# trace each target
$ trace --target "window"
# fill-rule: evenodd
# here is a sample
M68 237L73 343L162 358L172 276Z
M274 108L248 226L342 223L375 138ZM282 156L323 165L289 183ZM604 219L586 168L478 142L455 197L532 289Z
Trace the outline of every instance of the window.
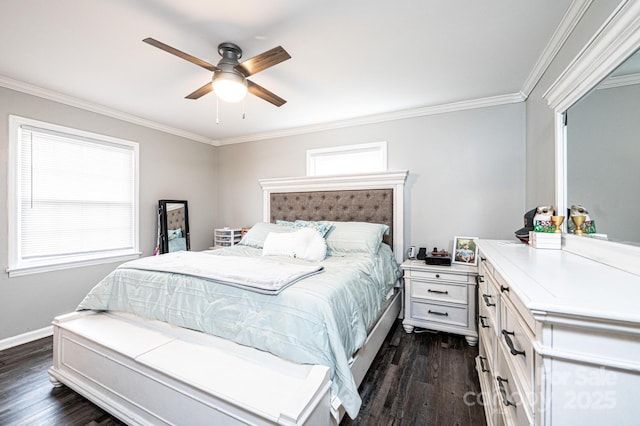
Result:
M72 267L130 259L138 256L138 144L131 142L10 115L9 122L10 137L9 148L9 186L8 190L9 216L9 277Z
M387 146L385 142L372 143L307 150L307 176L314 176L340 174L354 174L372 172L379 172L387 170Z

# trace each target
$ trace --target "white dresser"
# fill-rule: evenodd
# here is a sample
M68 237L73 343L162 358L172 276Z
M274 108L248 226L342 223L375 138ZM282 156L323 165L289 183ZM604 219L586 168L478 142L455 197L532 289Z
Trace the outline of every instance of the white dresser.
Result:
M640 281L640 277L562 250L535 249L518 242L479 240L478 245L480 250L478 300L479 355L476 363L482 391L482 397L470 402L484 404L488 425L640 425Z
M401 266L404 272L405 304L405 317L403 321L403 327L407 333L412 333L415 327L448 332L464 335L468 343L473 346L477 345L478 337L476 326L476 286L477 268L473 266L455 264L448 266L427 265L424 260L406 260Z

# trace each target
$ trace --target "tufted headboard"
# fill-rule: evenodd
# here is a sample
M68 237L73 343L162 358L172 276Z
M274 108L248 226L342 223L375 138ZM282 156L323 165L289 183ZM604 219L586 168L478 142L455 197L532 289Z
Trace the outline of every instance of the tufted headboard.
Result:
M184 207L167 211L167 230L174 230L179 228L185 230L185 211Z
M383 240L393 248L397 261L402 262L404 253L404 209L404 184L408 171L352 175L286 178L259 180L263 190L263 221L274 222L279 219L291 221L296 219L307 220L351 221L371 222L387 224L390 230Z
M361 190L349 190L270 193L270 221L283 220L292 221L298 219L305 220L352 221L378 223L389 225L389 233L384 236L384 242L393 247L393 189L363 189Z

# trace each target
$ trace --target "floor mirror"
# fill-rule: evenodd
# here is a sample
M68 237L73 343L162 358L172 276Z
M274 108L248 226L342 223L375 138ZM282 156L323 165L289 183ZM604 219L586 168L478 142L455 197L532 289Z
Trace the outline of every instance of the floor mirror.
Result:
M158 238L157 250L160 254L181 251L190 250L190 241L188 211L188 204L186 200L159 200L158 205Z

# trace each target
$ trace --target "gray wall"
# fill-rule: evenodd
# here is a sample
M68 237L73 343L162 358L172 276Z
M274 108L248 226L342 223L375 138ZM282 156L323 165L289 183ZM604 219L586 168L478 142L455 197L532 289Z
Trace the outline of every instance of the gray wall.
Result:
M49 325L54 316L74 310L85 294L118 264L108 264L9 278L4 270L8 264L7 224L7 165L8 143L8 115L12 114L110 136L138 142L140 147L140 247L144 255L151 255L154 245L156 220L155 211L158 199L187 199L189 204L191 243L194 250L203 250L211 245L215 223L217 178L215 169L216 157L215 147L58 103L0 87L0 198L2 207L0 211L0 262L3 270L0 276L0 340L43 328Z
M159 198L189 199L193 249L199 250L210 246L213 227L250 225L261 220L262 200L258 178L300 176L305 174L305 153L307 149L387 140L389 170L406 169L410 170L406 195L406 244L451 249L453 235L513 239L513 231L520 227L524 211L537 205L554 203L555 197L553 112L541 96L583 47L618 4L620 0L600 0L593 3L525 103L499 106L395 121L215 148L146 128L35 97L0 88L0 197L6 206L7 114L15 114L139 142L141 158L140 193L141 225L140 230L141 248L146 256L151 253L155 225L154 208ZM8 279L6 273L0 277L0 340L47 326L55 315L72 310L88 290L116 265L111 264ZM0 208L0 241L7 238L7 211ZM7 263L7 243L0 245L0 259Z
M640 134L640 121L637 116L640 109L640 84L594 90L569 109L569 123L567 127L567 205L581 204L589 211L591 219L595 221L598 232L606 234L609 240L633 242L640 245L640 226L637 226L637 213L640 209L640 193L637 189L637 185L640 181L640 145L637 141Z
M258 180L262 178L304 176L306 172L306 150L310 149L370 142L388 141L388 170L409 170L405 198L406 246L411 245L451 249L454 235L514 239L513 232L521 226L524 209L524 132L525 112L524 103L519 103L380 123L267 140L222 146L218 150L218 169L220 184L218 192L220 226L246 226L262 220L262 195Z
M542 96L578 54L619 4L621 0L599 0L591 3L589 8L530 95L526 102L526 204L528 209L541 205L555 204L555 154L554 113Z

